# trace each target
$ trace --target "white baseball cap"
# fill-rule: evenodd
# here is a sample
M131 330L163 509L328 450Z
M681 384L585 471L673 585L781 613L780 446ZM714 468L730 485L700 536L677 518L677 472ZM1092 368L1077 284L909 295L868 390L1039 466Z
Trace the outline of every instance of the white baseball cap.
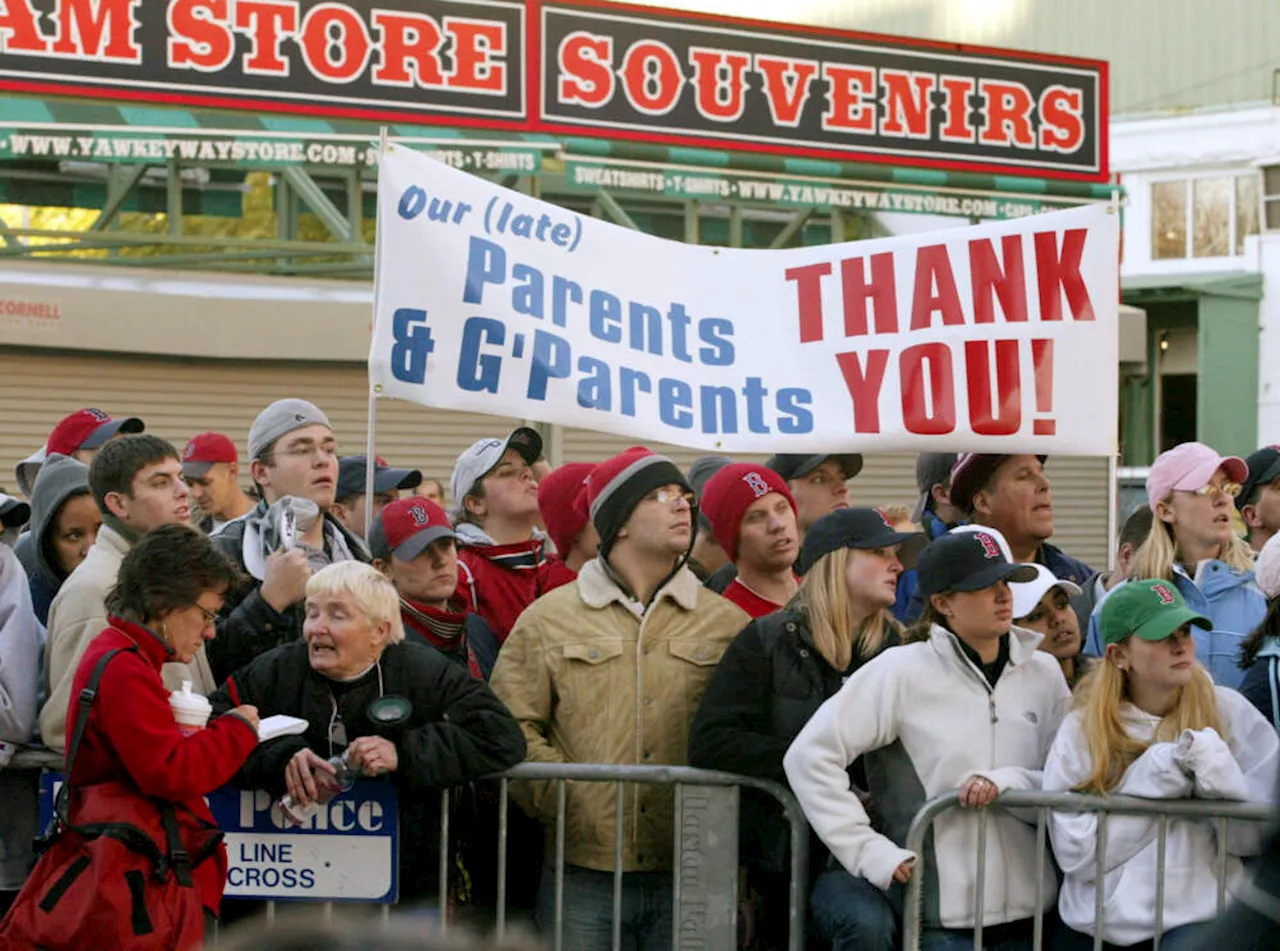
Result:
M1016 620L1030 615L1036 608L1045 594L1055 587L1060 587L1070 596L1080 596L1083 590L1074 582L1056 577L1051 570L1040 564L1031 565L1038 572L1034 580L1011 583L1010 587L1013 597L1013 615Z

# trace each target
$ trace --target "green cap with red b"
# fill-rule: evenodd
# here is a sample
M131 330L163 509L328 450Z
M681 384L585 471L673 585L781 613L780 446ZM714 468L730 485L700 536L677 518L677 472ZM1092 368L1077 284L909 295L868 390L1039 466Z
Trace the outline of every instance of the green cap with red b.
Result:
M1099 618L1100 633L1105 644L1118 643L1133 635L1149 641L1163 641L1188 623L1210 629L1212 621L1188 608L1183 597L1172 582L1160 579L1131 581L1114 590L1103 602Z

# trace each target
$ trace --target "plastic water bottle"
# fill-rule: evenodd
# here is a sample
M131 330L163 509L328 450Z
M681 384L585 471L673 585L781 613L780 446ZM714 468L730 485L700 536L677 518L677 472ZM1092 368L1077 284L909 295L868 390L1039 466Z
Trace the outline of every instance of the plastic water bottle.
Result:
M345 753L332 757L327 761L335 769L332 777L317 774L317 784L319 788L319 801L301 805L295 804L291 796L287 793L273 804L271 813L274 823L279 826L301 826L312 818L317 812L321 804L326 803L349 790L354 786L358 773L348 764Z

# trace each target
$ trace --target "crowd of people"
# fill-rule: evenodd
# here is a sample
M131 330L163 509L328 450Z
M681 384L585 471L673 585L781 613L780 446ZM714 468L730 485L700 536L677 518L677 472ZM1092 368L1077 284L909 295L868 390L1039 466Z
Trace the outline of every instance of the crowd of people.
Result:
M432 904L445 884L453 902L483 907L493 899L496 798L484 778L521 762L692 765L775 781L794 792L810 825L810 939L836 951L889 951L899 945L905 886L923 875L923 947L968 948L979 925L988 948L1030 949L1036 915L1047 914L1054 948L1092 947L1100 888L1104 947L1196 948L1216 910L1215 862L1224 848L1229 889L1245 890L1246 862L1263 848L1262 828L1233 822L1224 844L1210 821L1175 817L1158 845L1154 817L1110 820L1103 882L1098 882L1098 816L1054 810L1049 828L1053 861L1037 867L1036 818L1000 805L1001 793L1022 790L1126 794L1156 799L1274 800L1280 749L1280 448L1227 458L1201 442L1174 446L1151 465L1145 502L1122 523L1112 570L1096 570L1054 546L1054 499L1043 456L925 453L917 461L914 511L849 507L847 484L863 467L859 454L778 454L762 464L706 455L686 471L643 446L600 461L549 466L538 431L523 427L466 447L447 481L339 450L338 435L320 406L289 398L267 405L248 428L246 461L226 433L197 433L180 451L133 419L84 408L66 416L16 474L23 498L0 494L0 839L1 947L94 946L87 928L108 928L122 948L164 932L171 947L195 947L223 905L227 860L203 796L226 783L263 791L298 811L341 794L355 776L389 779L400 791L402 904ZM616 853L622 857L621 927L630 947L660 949L672 944L673 792L662 785L567 784L516 782L509 844L529 892L511 894L544 929L556 919L557 882L543 851L564 808L563 947L585 951L611 945ZM744 947L784 948L788 925L789 826L776 800L745 790L740 825ZM66 756L53 843L36 852L37 774L2 766L27 745ZM921 804L955 790L962 807L938 817L924 855L906 850L906 831ZM464 786L450 867L459 880L439 882L440 791ZM172 693L206 695L213 715L202 728L179 717ZM260 723L279 714L303 719L306 728L259 741ZM986 841L982 921L975 920L976 854Z

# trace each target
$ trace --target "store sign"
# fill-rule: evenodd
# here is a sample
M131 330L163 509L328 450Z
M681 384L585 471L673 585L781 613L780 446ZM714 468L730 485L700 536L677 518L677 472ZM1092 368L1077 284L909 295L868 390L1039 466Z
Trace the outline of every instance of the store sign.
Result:
M377 163L377 143L358 137L263 135L206 129L197 134L139 131L129 127L92 129L50 125L41 127L0 125L0 161L26 159L70 160L153 165L173 161L210 166L258 167L275 169L287 165L369 168ZM453 167L478 174L535 173L541 169L542 149L517 145L483 146L396 138L398 143L425 153Z
M617 12L546 3L542 12L543 118L548 122L672 140L678 135L723 140L765 151L857 152L925 165L991 164L1095 176L1105 170L1099 139L1102 132L1101 63L1084 67L1036 62L1019 55L934 46L912 47L901 41L791 31L779 24L741 26L666 12Z
M683 244L607 223L466 174L393 146L380 161L374 330L368 366L375 393L434 407L528 419L726 453L971 451L1101 455L1115 449L1119 215L1099 204L1009 221L880 239L782 250L747 250Z
M1021 217L1067 206L1071 203L1050 203L1037 196L1014 196L946 189L928 189L761 173L745 173L634 162L586 160L570 157L565 160L566 191L589 195L604 190L623 197L656 196L685 200L732 201L782 208L815 208L825 212L851 212L866 211L955 216L993 220Z
M1106 178L1106 64L591 2L543 0L286 0L10 0L0 6L0 88L18 92L93 96L136 101L610 137L856 160L1097 180Z

